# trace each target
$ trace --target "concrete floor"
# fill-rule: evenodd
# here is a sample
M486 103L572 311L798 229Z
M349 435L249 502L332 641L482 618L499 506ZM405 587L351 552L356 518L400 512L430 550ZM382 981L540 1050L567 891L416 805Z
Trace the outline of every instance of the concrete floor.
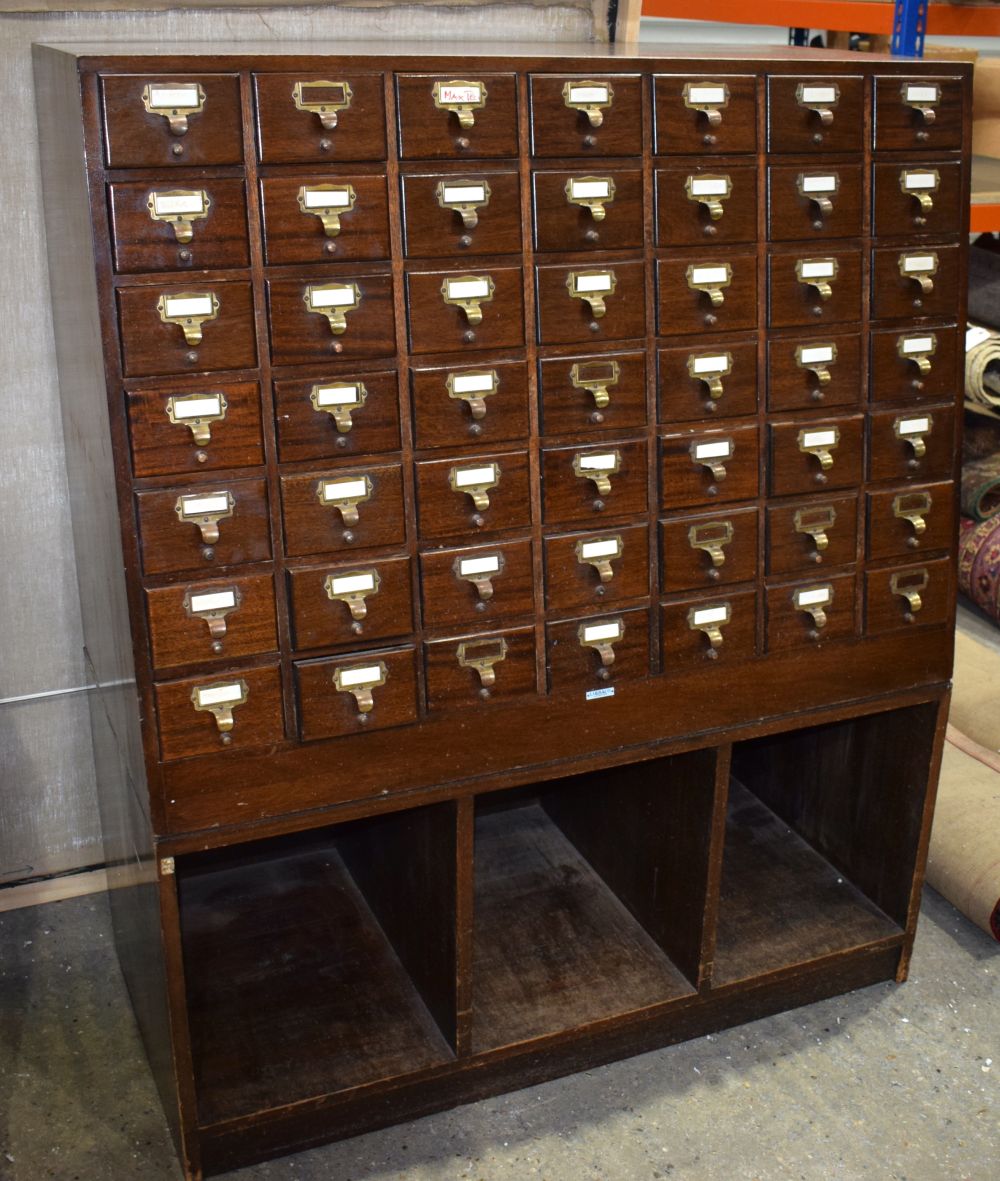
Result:
M908 984L882 985L733 1030L230 1175L234 1181L635 1181L854 1181L996 1181L1000 1174L1000 948L937 895L928 890ZM113 952L106 897L96 895L0 915L0 1177L5 1181L175 1181L180 1175L132 1020Z

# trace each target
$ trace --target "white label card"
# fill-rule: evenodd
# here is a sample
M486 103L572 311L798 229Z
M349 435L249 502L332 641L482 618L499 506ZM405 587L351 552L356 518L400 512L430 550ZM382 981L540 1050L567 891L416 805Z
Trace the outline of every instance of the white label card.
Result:
M695 357L693 360L693 370L695 374L709 374L722 372L729 367L729 357L724 355Z
M452 388L456 394L491 392L496 389L496 375L492 372L480 373L456 374L452 376Z
M575 282L576 290L581 293L600 292L606 292L612 290L612 275L609 271L600 273L577 275Z
M729 270L727 266L695 266L692 271L692 283L705 285L723 283L729 279Z
M440 83L438 90L440 103L457 105L478 103L482 101L482 88L480 84L455 85Z
M199 88L196 84L179 86L165 86L149 85L149 106L155 109L177 109L197 107L200 101Z
M909 103L932 103L938 101L939 97L939 86L932 85L907 84L905 90L905 100Z
M374 572L369 571L363 573L334 577L331 581L331 588L333 595L339 595L354 594L363 591L375 591L375 579Z
M463 280L448 280L447 284L448 296L452 299L464 299L487 298L490 293L488 280L484 278Z
M728 188L728 181L723 178L703 178L691 177L691 191L693 195L698 196L726 195Z
M733 444L731 440L721 440L723 441L697 444L694 453L697 460L729 457L732 453Z
M497 475L497 466L493 464L485 467L458 469L455 474L455 482L458 487L465 487L495 482Z
M828 447L837 444L837 435L835 430L823 430L821 431L807 431L802 434L802 443L804 447Z
M920 190L925 189L931 189L937 187L938 179L932 172L904 172L904 179L905 187L909 190L916 189Z
M709 625L726 621L729 610L727 606L722 606L705 608L696 610L693 614L692 621L695 626Z
M802 262L800 270L802 279L823 278L833 278L835 271L835 265L833 260L814 260Z
M583 104L592 103L607 103L609 99L609 88L605 85L589 85L581 86L571 85L569 92L570 102Z
M598 642L613 639L620 639L622 632L622 624L620 620L610 623L585 626L583 630L583 638L585 642Z
M935 267L937 259L931 255L910 255L904 257L903 264L905 272L922 272L931 270Z
M576 199L591 199L600 198L607 199L610 195L610 180L580 180L572 179L571 184L571 196Z
M168 195L156 192L152 194L153 199L154 213L159 216L179 214L201 214L205 212L205 202L203 192L195 192L176 195Z
M209 395L209 396L189 398L175 398L173 405L173 413L176 419L185 419L221 415L221 399L219 395Z
M213 313L213 303L211 295L199 295L188 297L166 297L165 302L166 315L172 317L209 316Z
M616 538L604 539L584 543L581 549L581 556L585 559L619 556L621 547L620 540Z
M836 175L825 175L821 176L803 176L802 189L804 193L823 193L832 192L836 190L838 186L838 181Z
M350 385L321 387L316 391L316 401L319 406L334 406L347 405L354 406L360 403L360 392L358 384L349 384Z
M579 466L581 470L590 470L605 471L614 469L618 462L618 456L612 453L607 454L595 455L581 455L579 458Z
M241 700L243 696L242 686L238 683L201 688L197 688L197 705L206 706L227 704Z
M928 432L930 428L930 420L926 417L909 419L902 419L898 420L898 432L900 435L919 434Z
M192 594L190 598L190 608L192 613L196 613L236 608L236 594L234 590L225 591L199 594Z
M227 493L201 497L195 496L182 497L182 512L185 517L192 517L206 515L212 513L229 512L229 497Z
M330 502L357 498L366 496L368 490L365 478L347 480L333 481L324 481L323 486L323 499Z
M478 558L460 559L459 570L461 576L465 577L499 572L500 566L500 556L495 554L489 556Z
M688 86L687 91L688 101L692 104L701 104L708 105L726 103L726 93L724 85L706 85L704 86Z
M353 305L356 299L355 288L349 284L335 287L313 288L309 294L311 308L337 307Z
M809 606L827 604L832 600L832 593L829 587L823 587L815 589L796 592L796 601L799 606Z
M307 209L320 208L335 208L348 206L350 201L350 194L346 188L338 189L310 189L306 188L304 195L305 204Z
M904 338L902 344L902 353L907 354L929 352L934 346L936 342L934 336L918 336L912 337Z
M484 185L446 185L443 189L443 199L445 203L464 204L485 202L486 197Z
M349 668L340 670L340 683L344 688L378 683L382 678L382 670L380 665Z
M802 364L808 364L829 363L833 361L834 357L834 350L832 345L822 345L802 348L800 355Z
M830 104L836 102L837 98L836 88L832 86L803 86L801 93L801 102L808 104Z

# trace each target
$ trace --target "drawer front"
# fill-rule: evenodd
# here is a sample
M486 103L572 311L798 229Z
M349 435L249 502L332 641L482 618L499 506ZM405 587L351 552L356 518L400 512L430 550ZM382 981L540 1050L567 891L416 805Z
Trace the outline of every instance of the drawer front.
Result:
M532 548L529 540L513 540L493 544L431 550L420 554L423 620L427 627L454 627L491 626L494 621L532 614L534 610Z
M250 266L248 241L246 199L243 182L235 179L216 179L196 183L186 180L161 183L114 183L107 185L115 270L120 273L148 272L166 270L203 270L246 267Z
M754 253L721 252L709 254L692 254L656 261L658 290L657 331L662 336L731 331L755 328L757 324L757 261Z
M252 293L249 283L231 282L205 284L194 278L184 286L153 285L118 289L117 293L124 376L134 377L255 368L257 355Z
M950 476L953 469L956 443L955 432L954 407L950 405L906 410L873 411L870 415L869 477L872 481L895 480L926 480Z
M649 549L648 528L644 523L601 530L546 537L544 541L545 569L545 604L547 610L568 611L595 608L605 610L620 602L644 598L649 594Z
M642 250L644 232L642 172L637 169L610 169L598 163L592 168L583 167L575 170L537 171L532 173L535 249L540 252L634 249Z
M530 523L531 511L528 460L525 451L492 453L421 461L416 464L419 528L421 538L454 537L472 541L478 533L519 528Z
M704 75L663 74L654 76L654 134L655 152L660 155L753 153L757 144L757 79L751 75L720 74Z
M875 145L877 149L931 151L943 149L959 149L962 145L963 84L959 77L921 75L906 77L896 75L875 78Z
M757 233L757 169L749 165L713 167L706 164L693 167L673 167L657 170L655 176L657 210L656 221L657 244L661 246L700 246L711 240L712 245L755 241Z
M734 663L754 657L758 653L757 630L757 596L755 591L747 590L735 593L687 598L660 605L662 667L667 674L702 665L708 660L717 665Z
M803 76L772 76L768 78L768 150L772 152L858 152L862 150L864 118L864 79L860 76Z
M269 265L301 264L390 258L386 178L384 174L346 174L338 170L335 175L320 173L268 177L261 180L265 260Z
M872 318L877 319L898 319L916 316L937 316L948 318L957 306L959 293L959 247L955 245L928 244L904 249L897 247L875 248L872 253ZM927 269L928 265L934 269L933 274Z
M571 521L593 521L600 515L615 517L645 513L647 508L647 450L645 441L602 440L600 444L542 449L543 490L543 516L547 523Z
M402 176L404 250L409 257L446 258L463 258L471 255L520 254L522 244L519 176L516 171L485 170L474 166L467 171L442 173L409 172Z
M871 373L870 396L873 402L913 402L932 399L950 399L955 391L958 339L958 329L953 326L897 330L876 330L871 332Z
M148 575L196 569L206 575L221 567L269 560L271 556L270 529L266 488L263 480L237 480L208 485L137 492L136 498L143 570Z
M865 572L865 634L869 636L924 626L942 625L947 622L950 602L951 568L949 559L944 558L933 561Z
M833 333L768 340L768 408L773 411L782 411L857 404L862 396L861 338L858 333Z
M659 525L660 561L660 584L663 592L669 594L702 588L706 589L756 580L758 565L758 513L756 507L746 507L699 514L686 514L662 520Z
M207 384L193 385L188 381L181 385L126 391L134 474L138 477L167 474L178 474L262 464L260 395L257 383Z
M861 165L846 165L836 164L825 167L818 165L771 165L768 170L768 236L771 241L818 240L860 237L862 233L862 209L863 175Z
M539 364L542 429L548 435L567 434L597 429L610 430L640 427L646 424L646 375L645 356L641 353L602 353L543 359Z
M829 641L850 638L856 635L855 575L842 574L831 577L821 577L778 586L769 586L766 593L766 650L770 652L809 647Z
M520 266L494 267L486 268L471 268L466 271L409 271L406 276L410 351L417 354L511 348L524 345L523 279Z
M756 498L758 491L759 473L758 432L756 425L735 427L729 430L710 430L691 428L660 436L661 507L666 509Z
M575 690L582 696L603 688L611 688L618 682L647 677L650 673L649 630L649 611L633 609L609 614L594 615L546 624L546 662L550 691Z
M676 422L705 418L752 415L757 412L757 345L755 340L720 341L713 341L712 348L689 347L663 349L658 352L659 383L659 421Z
M897 235L934 234L950 235L959 233L963 222L961 165L958 161L932 160L916 163L911 161L875 164L873 168L874 196L874 233L881 238Z
M334 164L340 161L382 160L386 154L384 88L383 75L352 72L346 75L262 74L254 75L260 157L265 164L311 163Z
M228 669L224 676L206 675L161 683L154 690L159 725L161 758L167 762L201 755L257 749L280 743L284 737L280 675L276 665L260 668Z
M342 468L330 468L323 471L281 476L286 552L292 556L348 549L357 550L402 543L406 538L401 469L398 464Z
M585 156L636 156L642 153L642 78L637 75L564 75L536 74L530 76L532 153L540 157Z
M488 362L480 367L450 366L411 369L416 447L420 448L453 447L480 442L486 444L527 437L529 433L528 378L526 362Z
M645 336L645 285L643 263L635 261L572 266L548 265L536 267L536 285L540 342L544 344L579 344L609 340L633 339Z
M954 487L950 481L931 484L890 489L869 493L867 497L868 515L867 540L868 558L874 560L896 557L911 559L924 552L951 548L954 534Z
M274 383L279 460L286 462L395 451L400 448L398 377L394 371L346 372L310 380L279 380Z
M469 159L517 156L517 104L515 75L499 73L484 74L474 71L461 76L422 74L397 74L396 81L401 157L408 159Z
M537 682L534 627L524 627L489 633L469 633L425 642L424 648L428 708L432 711L468 707L486 708L492 702L513 702L537 695Z
M816 498L767 507L767 574L772 575L818 577L820 570L856 563L857 558L858 500L856 495Z
M298 696L300 737L304 741L332 738L410 724L417 720L417 692L415 651L411 646L391 649L377 649L295 663L294 668Z
M310 567L293 567L288 570L293 644L299 650L385 640L408 634L413 631L413 612L411 566L408 557L388 557L365 561Z
M210 661L231 660L274 651L278 648L273 577L269 573L176 584L145 590L153 663L156 670Z
M225 74L205 74L163 77L155 75L103 75L101 82L105 143L108 168L221 165L241 163L243 157L242 120L238 76Z
M836 250L817 251L804 248L797 252L770 255L768 261L769 326L774 327L790 327L840 323L861 320L861 259L858 251Z
M803 420L770 424L769 428L770 438L770 491L772 495L784 496L859 485L863 478L863 417L857 415L850 417Z
M267 282L272 355L275 365L288 365L344 359L391 356L395 351L395 325L391 276L387 274L361 274L337 272L318 272L308 279L271 279ZM339 307L324 304L335 300L347 301Z

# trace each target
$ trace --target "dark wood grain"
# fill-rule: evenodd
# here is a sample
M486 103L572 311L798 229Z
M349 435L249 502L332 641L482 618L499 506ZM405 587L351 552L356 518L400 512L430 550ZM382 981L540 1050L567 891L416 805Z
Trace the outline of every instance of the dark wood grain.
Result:
M642 149L642 107L641 96L643 81L640 75L568 74L533 73L529 78L531 101L531 134L532 154L537 157L610 157L639 155ZM563 92L567 85L584 86L589 82L612 89L610 104L601 110L601 124L595 127L583 111L568 106Z
M280 742L283 737L280 682L277 667L252 668L242 669L230 666L223 670L213 670L198 676L157 684L155 692L162 758L166 760L179 759L225 751L240 751L266 748ZM195 709L191 694L196 688L229 684L241 680L247 685L247 701L233 708L234 725L228 733L220 731L214 715L208 711Z
M706 163L690 166L657 169L655 175L657 217L656 240L658 246L705 246L712 248L719 244L751 242L757 238L757 174L755 166ZM729 195L721 200L722 216L714 221L706 205L688 195L689 180L703 176L719 176L729 180L731 187Z
M319 172L265 177L260 183L264 226L265 260L269 265L312 264L326 262L387 259L390 255L386 179L384 174L358 174L339 169L334 174ZM339 214L340 230L335 237L328 237L319 215L301 210L298 198L300 189L331 182L352 186L355 194L354 207Z
M425 550L420 555L421 587L423 622L430 627L493 627L493 621L532 614L534 605L532 551L531 541L525 539ZM489 575L492 595L484 600L474 583L454 569L464 559L475 560L500 555L500 570Z
M757 260L755 254L731 249L717 250L710 246L702 250L660 259L656 262L657 300L657 330L660 336L681 335L744 330L757 327ZM731 282L723 291L724 302L713 309L708 294L688 287L688 267L719 267L727 264L731 267Z
M869 478L874 481L891 480L928 480L942 478L950 474L953 465L954 409L951 405L944 406L936 405L910 409L899 407L893 410L873 410L869 416ZM917 457L912 446L895 435L896 421L930 418L930 431L925 437L926 453L921 457Z
M648 463L646 441L609 439L584 447L544 448L542 454L543 511L546 524L580 521L595 524L602 516L613 517L643 513L647 506L647 481ZM605 493L587 476L577 474L574 464L581 465L589 460L598 461L607 456L612 456L619 469L615 474L607 473L611 489Z
M449 711L466 708L475 708L481 711L494 703L500 704L536 696L536 666L534 629L529 627L496 631L467 633L427 641L424 650L426 664L428 708L433 711ZM488 686L483 683L477 669L459 664L459 647L464 644L467 658L475 659L478 653L495 654L502 641L505 646L503 659L491 666L495 681ZM487 647L477 649L477 643Z
M545 583L546 610L563 612L588 609L605 610L616 604L646 597L649 593L648 527L643 523L618 526L588 531L546 536L543 541L546 574ZM620 542L621 554L610 563L612 578L604 583L597 568L577 553L578 546L604 539L615 539Z
M947 400L953 396L959 331L953 326L919 328L873 330L870 335L871 361L870 399L875 402L916 402L924 400ZM898 343L901 337L923 338L928 336L934 337L935 351L928 359L931 365L929 373L921 374L915 360L900 357Z
M947 318L956 305L960 261L958 244L934 241L906 246L900 245L874 248L872 252L872 318L880 320L893 320L923 316ZM923 255L934 253L938 259L938 268L933 280L933 292L924 294L915 280L900 273L899 261L902 254Z
M520 183L518 173L512 169L484 168L477 162L472 162L466 171L429 173L412 165L401 173L404 247L407 256L417 258L460 258L477 255L521 254ZM476 208L477 222L476 227L466 228L459 211L439 205L437 193L439 184L461 186L463 182L489 185L489 203Z
M766 652L774 652L795 648L811 649L855 635L857 630L855 580L854 574L838 574L831 576L823 571L810 579L779 585L768 585L766 593ZM832 589L832 600L824 608L827 623L820 629L810 614L795 607L794 591L829 585Z
M539 310L539 341L544 344L573 344L638 338L644 334L645 311L643 267L640 262L616 262L592 260L578 265L541 265L536 268L536 294ZM605 315L596 318L586 300L571 296L567 285L572 274L613 271L616 289L605 297Z
M596 170L584 166L571 170L534 170L532 175L535 250L542 252L642 249L644 227L642 173L638 170L602 166ZM590 209L570 201L566 186L574 179L583 180L592 176L611 180L614 186L613 199L603 205L604 220L595 219Z
M646 362L644 353L601 353L599 358L589 354L544 358L539 362L539 381L541 405L542 429L546 435L570 434L585 431L626 429L644 426L646 421ZM584 372L576 374L579 380L595 376L594 370L587 370L587 363L592 361L604 362L596 377L614 376L612 366L617 366L617 381L607 386L608 404L598 409L594 393L586 387L573 386L573 366L580 365Z
M401 472L398 464L365 464L360 466L330 468L319 471L283 476L281 482L283 514L287 552L292 555L362 549L396 544L404 540L404 521ZM371 482L370 498L357 504L358 521L352 524L345 521L336 505L321 503L318 487L325 480L366 478Z
M782 254L772 253L768 259L769 295L768 320L770 327L804 327L811 324L813 332L818 326L858 321L861 316L861 259L857 249L845 249L840 242L828 246L809 243ZM838 273L830 281L831 295L825 301L808 281L799 281L795 265L800 261L826 260L835 259Z
M782 411L857 404L864 392L861 340L859 333L838 330L830 333L796 335L792 337L769 340L767 346L768 368L768 388L767 403L770 410ZM797 362L797 349L821 348L830 345L836 346L836 359L825 366L830 378L824 386L815 372Z
M923 627L939 625L947 618L952 573L948 558L938 559L871 571L865 575L865 634L873 635L896 630L917 631ZM894 591L892 581L895 576L898 587L918 592L920 604L918 609L904 597Z
M294 566L287 569L294 645L298 650L386 640L410 633L413 629L413 613L410 558L404 557L378 557L354 562L339 561L318 566ZM331 599L325 588L328 579L374 570L378 577L378 591L364 596L365 616L355 619L347 602L341 599Z
M758 513L755 507L726 507L716 512L687 513L672 516L659 522L660 563L660 588L666 594L702 588L706 589L755 580L758 566ZM721 548L724 563L716 568L709 553L691 544L691 530L717 524L730 527L732 537Z
M863 182L861 165L832 164L828 166L773 164L768 169L768 236L770 241L821 241L842 238L856 238L862 234ZM832 211L824 214L815 200L799 192L799 178L819 178L828 176L835 177L838 185L836 192L825 193L832 205Z
M865 80L858 74L831 76L824 71L811 75L768 77L768 151L775 152L860 152L862 148ZM828 86L832 84L839 88L839 97L833 109L833 118L830 126L824 126L816 113L797 101L796 93L799 86Z
M411 724L417 720L417 704L415 654L413 647L366 650L346 654L296 662L294 668L299 704L300 738L305 741L351 735ZM353 693L337 689L333 679L338 669L366 668L383 663L387 671L384 684L372 688L373 709L366 713L361 712Z
M710 62L708 71L700 74L656 73L653 79L655 123L655 152L659 155L753 153L757 145L757 117L756 78L749 74L733 74L721 63ZM704 112L685 106L683 89L689 84L722 84L728 89L727 104L720 112L722 120L717 127L711 126Z
M637 609L626 609L606 615L602 614L548 623L546 627L546 662L550 687L554 690L576 689L582 707L585 691L615 686L619 683L647 676L650 668L649 637L649 611ZM581 644L580 627L612 622L620 619L624 625L623 637L613 645L615 663L605 668L599 654L594 648Z
M410 352L416 354L443 352L468 352L472 355L483 349L500 349L524 346L524 318L522 272L519 266L478 266L472 262L465 270L407 270L406 281ZM445 302L442 289L446 281L467 277L491 279L494 285L493 298L480 304L482 318L480 323L472 325L461 307Z
M878 150L890 149L924 153L944 149L956 149L962 146L963 87L961 78L954 75L929 76L925 75L905 77L876 77L874 81L875 113L875 145ZM902 87L907 81L923 85L936 84L940 86L940 102L934 105L935 120L928 124L913 107L903 101Z
M947 549L951 544L954 528L954 488L949 480L927 485L914 485L868 492L867 497L867 545L869 559L880 559L892 557L915 557L921 553ZM906 517L896 515L894 508L898 496L905 499L899 506L903 512L912 507L924 507L904 498L924 494L928 495L927 510L921 514L926 530L920 535Z
M699 425L660 435L660 505L667 510L691 506L755 498L758 488L758 429L756 425L740 425L731 427L706 429ZM718 479L709 468L695 459L691 448L703 444L727 442L731 442L730 457L721 460L725 468L725 479Z
M400 427L396 372L390 370L362 371L332 365L326 374L309 380L293 379L275 381L274 388L278 450L282 462L289 462L398 451L400 447ZM341 431L334 416L321 405L318 410L310 399L314 387L328 386L339 382L349 384L357 382L365 386L364 404L350 411L350 431Z
M396 75L396 91L400 140L400 154L403 159L478 159L516 156L518 119L515 78L512 73L484 72L457 61L454 72L439 75L402 73ZM469 129L461 128L457 114L434 105L434 83L456 81L480 83L486 90L485 106L473 112L474 124Z
M341 161L381 160L386 154L385 113L381 73L361 72L350 66L336 69L332 78L329 70L317 74L310 71L291 73L255 72L253 82L257 117L258 148L262 162L282 164L292 163L335 164ZM299 110L294 106L293 89L299 81L322 81L347 82L352 92L350 107L337 112L337 125L332 131L325 130L316 112Z
M392 356L394 349L394 317L391 277L384 273L359 273L353 270L337 268L316 272L303 279L270 279L267 284L272 358L277 366ZM304 301L309 285L323 286L330 283L355 283L360 291L360 304L354 309L346 312L346 330L340 335L334 334L325 315L308 309Z
M415 441L419 448L456 447L475 444L481 446L527 437L529 433L529 386L526 362L501 362L487 361L482 365L412 366L410 372L413 394ZM450 375L487 374L493 371L497 377L497 389L482 399L485 407L485 415L477 420L468 401L450 396L447 383Z
M530 520L530 494L527 458L522 450L473 454L418 462L416 466L418 509L421 536L426 539L451 537L471 543L479 534L526 526ZM470 493L463 490L453 490L450 484L450 472L483 467L495 463L499 470L499 482L487 491L489 505L481 510L477 509Z
M901 161L876 163L873 168L873 203L874 233L880 237L925 235L949 235L959 233L962 223L962 184L961 163L956 160L925 160L922 156L919 165ZM924 210L912 192L903 191L901 181L906 171L937 171L939 179L938 187L926 194L932 199L932 209Z
M666 423L736 416L753 416L757 410L757 341L739 337L734 341L713 339L709 348L696 345L657 350L657 359L659 378L659 421ZM689 361L694 358L724 357L728 354L731 372L719 377L722 387L721 395L713 397L708 381L690 374Z
M756 590L746 590L678 599L662 604L660 609L663 668L668 672L686 665L728 668L732 663L752 658L758 653ZM708 638L702 630L691 627L691 612L727 607L731 613L729 621L718 626L723 640L719 647L713 649Z
M768 426L770 459L770 493L778 496L802 494L852 486L860 483L864 467L863 429L865 421L861 415L843 417L773 422ZM801 450L813 434L823 435L833 431L839 436L828 448L833 465L824 471L817 453Z
M855 563L857 557L858 523L858 497L853 495L818 496L767 507L767 574L781 576L822 577L828 569ZM828 544L824 550L820 548L812 534L797 528L797 514L802 525L825 523L827 511L833 514L829 528L822 529Z

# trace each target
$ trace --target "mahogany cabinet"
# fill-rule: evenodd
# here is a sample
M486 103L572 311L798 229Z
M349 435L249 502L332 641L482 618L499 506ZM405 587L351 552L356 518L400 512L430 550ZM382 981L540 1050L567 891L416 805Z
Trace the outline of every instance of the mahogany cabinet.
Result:
M47 235L99 783L119 952L187 1179L194 1179L693 1036L908 972L947 708L955 601L956 466L969 175L969 65L851 54L519 46L501 57L361 44L189 52L36 50Z

